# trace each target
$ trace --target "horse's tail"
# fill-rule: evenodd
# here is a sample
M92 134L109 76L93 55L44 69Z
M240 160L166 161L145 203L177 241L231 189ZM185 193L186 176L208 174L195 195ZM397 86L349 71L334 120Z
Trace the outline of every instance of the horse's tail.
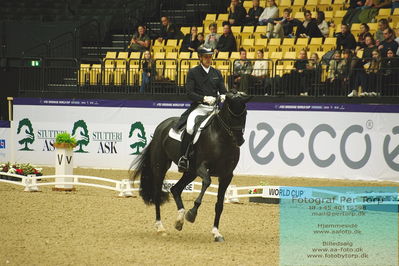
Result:
M147 205L156 204L160 205L169 200L169 193L162 191L162 186L157 186L157 182L161 182L161 180L155 180L156 176L155 177L152 170L151 159L151 152L153 145L151 140L149 145L144 149L142 153L132 164L130 168L135 168L131 179L135 180L140 174L140 187L139 194Z

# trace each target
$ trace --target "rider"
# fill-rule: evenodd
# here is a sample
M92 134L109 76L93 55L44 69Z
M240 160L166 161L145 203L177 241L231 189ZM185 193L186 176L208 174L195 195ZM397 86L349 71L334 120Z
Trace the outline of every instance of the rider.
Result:
M177 123L175 127L177 130L183 127L186 122L186 131L183 135L180 152L181 156L178 163L179 172L186 172L189 168L189 160L190 148L193 138L193 134L195 122L195 118L199 115L206 115L213 111L219 93L221 102L223 102L225 98L226 89L224 84L224 80L220 71L211 66L213 51L214 50L200 46L197 50L200 63L201 64L189 70L186 82L186 88L189 99L193 101L189 109L184 112Z

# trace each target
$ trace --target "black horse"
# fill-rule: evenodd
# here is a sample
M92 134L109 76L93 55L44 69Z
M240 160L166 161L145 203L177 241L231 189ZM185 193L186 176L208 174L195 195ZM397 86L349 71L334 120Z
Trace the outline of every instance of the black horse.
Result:
M220 218L223 208L225 193L232 179L234 170L239 160L241 142L246 119L246 103L252 97L240 92L229 92L222 107L209 124L202 132L200 137L193 148L194 154L190 160L190 170L184 173L182 177L171 189L178 211L178 216L174 227L179 231L183 228L184 218L190 222L194 222L205 192L211 183L211 176L219 176L219 183L217 201L215 207L216 214L212 231L215 241L224 241L223 237L218 230ZM140 156L133 162L132 167L136 169L132 176L135 180L140 174L140 195L146 204L155 204L156 212L156 227L158 232L164 233L165 230L161 222L160 209L161 204L168 200L169 194L162 191L162 186L165 175L173 160L176 164L180 156L180 143L167 135L179 118L173 117L165 120L159 124L155 130L152 140ZM186 213L182 201L181 194L184 188L198 176L202 177L202 186L200 194L194 203L194 207Z

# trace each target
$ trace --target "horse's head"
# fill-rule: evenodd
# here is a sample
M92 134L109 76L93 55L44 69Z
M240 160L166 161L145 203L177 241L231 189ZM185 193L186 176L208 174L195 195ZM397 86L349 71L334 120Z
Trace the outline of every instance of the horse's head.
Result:
M238 92L235 90L233 90L226 93L226 105L227 103L229 109L233 114L238 115L242 113L246 108L246 104L252 97L243 92Z

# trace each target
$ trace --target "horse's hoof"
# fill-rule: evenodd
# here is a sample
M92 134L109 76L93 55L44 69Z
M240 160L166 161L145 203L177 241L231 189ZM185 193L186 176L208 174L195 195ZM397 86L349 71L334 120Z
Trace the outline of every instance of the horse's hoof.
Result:
M175 229L179 231L181 231L183 227L183 223L184 225L183 221L177 220L175 223Z
M225 241L223 236L217 236L219 237L215 237L214 240L216 242L224 242Z
M193 223L195 222L196 216L197 214L190 209L186 214L185 217L187 221Z

